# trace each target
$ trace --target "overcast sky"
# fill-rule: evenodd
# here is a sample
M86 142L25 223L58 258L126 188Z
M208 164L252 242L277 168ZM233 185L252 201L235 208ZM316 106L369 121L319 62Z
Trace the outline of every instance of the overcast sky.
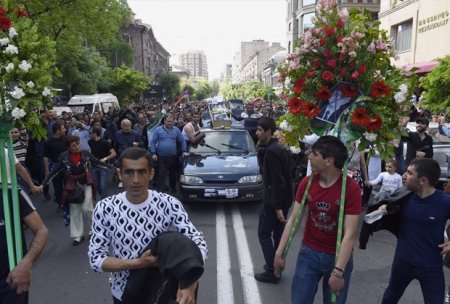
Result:
M203 50L207 57L209 76L209 81L219 77L226 63L232 63L233 56L238 49L240 42L261 39L270 42L280 42L282 46L286 48L286 0L128 0L128 4L135 14L135 17L152 26L155 37L171 55L171 64L178 64L177 54L183 53L192 50Z

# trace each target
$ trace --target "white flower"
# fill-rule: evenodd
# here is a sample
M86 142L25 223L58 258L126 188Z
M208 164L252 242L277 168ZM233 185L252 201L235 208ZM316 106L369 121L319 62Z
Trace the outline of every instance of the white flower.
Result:
M13 63L9 63L5 68L6 71L9 72L14 69L14 64Z
M292 131L292 127L290 126L286 120L283 120L280 124L280 128L285 131L290 132Z
M7 38L4 38L0 39L0 46L3 46L8 44L9 43L9 39Z
M405 101L406 98L405 94L404 94L401 92L396 92L398 93L394 94L394 98L396 102L400 103Z
M299 147L291 146L290 145L289 149L293 154L297 154L301 152L301 149Z
M355 51L352 51L348 53L349 56L355 58L357 55Z
M376 140L378 135L377 134L365 132L364 135L367 140L371 142L375 141Z
M16 46L9 44L8 45L3 52L7 54L18 54L18 48Z
M408 89L407 85L405 84L401 84L399 87L400 92L404 93L405 94L407 93Z
M11 38L15 38L13 37L17 36L18 33L17 32L15 29L16 28L10 27L9 32L9 37Z
M31 81L30 81L26 84L29 88L32 88L36 85Z
M23 118L26 114L26 112L24 110L17 107L16 107L12 110L11 114L13 118L17 120L18 119L19 119Z
M25 94L23 90L23 89L20 88L16 86L14 87L14 91L10 92L10 96L14 98L15 99L19 99L26 95Z
M45 87L42 93L42 96L46 97L47 96L51 95L51 91L46 87Z
M27 72L31 69L32 65L25 60L22 60L20 64L19 63L19 68L26 72Z

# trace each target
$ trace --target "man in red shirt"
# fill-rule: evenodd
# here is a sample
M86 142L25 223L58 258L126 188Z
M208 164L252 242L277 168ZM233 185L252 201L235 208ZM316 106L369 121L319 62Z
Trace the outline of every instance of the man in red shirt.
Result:
M348 156L347 148L338 138L331 136L322 136L312 147L309 156L314 176L305 203L308 208L303 239L294 275L291 292L291 302L297 304L313 303L319 282L323 277L323 295L324 303L331 303L331 297L332 291L338 295L335 303L341 304L346 302L347 295L351 273L353 269L352 253L361 209L361 199L359 186L352 178L345 176L347 180L342 238L338 260L335 259L339 212L343 176L342 169ZM285 268L285 261L282 256L295 216L299 210L300 205L309 177L305 177L300 183L298 187L292 212L286 225L278 248L276 252L274 265L277 272Z

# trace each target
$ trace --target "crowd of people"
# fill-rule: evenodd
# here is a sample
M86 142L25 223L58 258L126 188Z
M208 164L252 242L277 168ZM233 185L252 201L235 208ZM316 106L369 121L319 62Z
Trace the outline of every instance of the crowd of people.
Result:
M89 236L89 263L94 270L112 272L111 288L114 303L132 303L139 277L133 270L149 267L169 267L163 256L156 256L152 250L156 246L173 258L173 248L163 246L168 227L175 227L179 234L167 237L190 248L183 259L193 261L170 269L177 279L165 292L165 296L182 304L195 302L198 283L207 255L207 246L202 233L190 222L181 202L172 195L177 192L179 157L188 153L189 146L200 143L205 135L202 129L210 126L203 118L208 109L205 101L177 105L165 103L133 105L121 110L111 108L105 113L63 113L59 116L51 110L42 112L41 121L47 133L46 140L38 140L23 127L11 129L20 186L19 199L23 223L31 229L34 237L25 256L14 269L8 270L3 229L0 241L0 303L27 303L27 291L31 278L31 265L43 250L49 234L27 194L43 192L46 199L54 201L56 212L61 213L70 230L73 246L79 245ZM307 208L306 225L292 284L291 303L313 303L319 281L323 277L324 303L331 303L331 295L336 294L338 303L346 303L353 265L352 252L356 238L360 214L371 200L375 202L367 210L380 210L385 216L375 224L364 224L360 234L360 246L365 248L368 238L366 234L387 228L399 238L392 267L391 278L381 303L397 303L412 278L420 281L425 303L442 303L445 287L441 254L450 253L450 245L442 238L446 223L450 216L450 196L435 188L441 172L438 163L433 159L433 140L427 133L428 119L422 116L416 117L416 131L401 139L396 149L396 157L383 163L377 154L370 156L369 166L366 162L367 155L354 146L349 149L335 137L311 135L302 142L301 162L308 161L309 165L299 176L297 156L287 149L275 123L276 119L286 109L261 100L231 112L232 118L242 122L255 141L263 182L263 198L259 214L258 235L265 263L262 272L254 274L257 281L268 283L278 283L286 263L283 255L297 214L304 204ZM142 297L160 296L165 277L158 277L153 282L158 288ZM108 196L108 184L112 177L125 192ZM336 259L336 242L340 228L342 235ZM343 176L342 169L347 160L349 164L348 176ZM380 184L378 193L371 198L372 187ZM439 130L443 135L446 127L441 122ZM0 208L0 219L4 219L3 208ZM403 152L403 141L408 151ZM342 194L343 184L347 192ZM158 245L151 241L159 239Z

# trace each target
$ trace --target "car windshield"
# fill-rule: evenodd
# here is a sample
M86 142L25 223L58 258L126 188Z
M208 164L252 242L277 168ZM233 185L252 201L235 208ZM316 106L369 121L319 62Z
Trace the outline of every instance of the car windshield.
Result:
M73 113L82 113L87 111L87 112L91 113L93 109L93 105L91 104L86 104L84 105L77 105L75 106L71 105L69 106Z
M195 146L191 146L190 151L192 153L200 154L201 153L210 153L214 151L209 147L214 147L222 153L250 153L256 151L254 144L249 134L245 131L212 131L210 132L206 132L205 141L205 145L200 144Z

